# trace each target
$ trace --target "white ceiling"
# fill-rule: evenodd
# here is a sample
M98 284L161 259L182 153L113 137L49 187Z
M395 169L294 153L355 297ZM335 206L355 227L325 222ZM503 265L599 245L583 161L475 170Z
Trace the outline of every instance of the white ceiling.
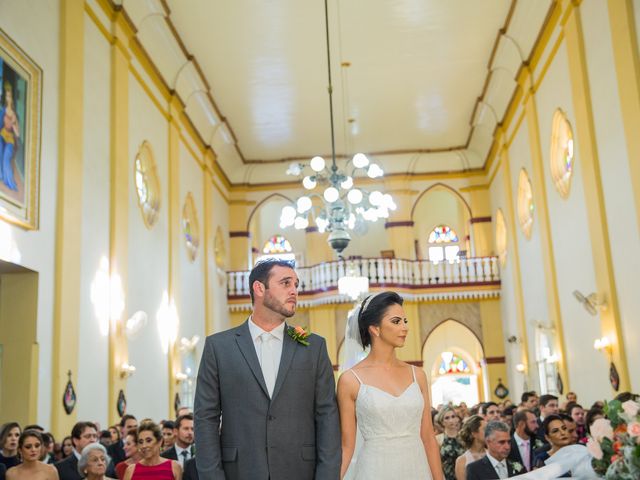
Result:
M516 86L514 78L523 60L528 58L548 12L550 0L329 0L329 5L336 148L338 155L351 155L359 150L369 154L388 172L428 172L481 168L486 159L496 122L502 118ZM218 161L232 182L256 183L283 180L285 167L248 164L306 158L318 154L331 156L323 0L165 0L126 0L123 5L138 28L138 36L170 87L178 91L195 126L218 154ZM350 62L350 67L341 67L341 62ZM167 26L173 24L177 37ZM475 104L484 94L483 103Z

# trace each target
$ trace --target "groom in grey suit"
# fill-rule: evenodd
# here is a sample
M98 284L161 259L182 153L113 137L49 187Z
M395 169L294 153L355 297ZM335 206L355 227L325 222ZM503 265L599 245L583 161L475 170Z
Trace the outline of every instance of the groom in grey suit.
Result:
M195 436L197 447L196 463L200 480L335 480L339 478L341 459L341 440L333 371L324 338L312 334L306 339L310 345L304 345L290 336L292 328L284 322L295 314L298 282L293 263L280 260L267 260L256 265L249 275L249 283L254 313L241 326L207 337L199 369L195 397Z

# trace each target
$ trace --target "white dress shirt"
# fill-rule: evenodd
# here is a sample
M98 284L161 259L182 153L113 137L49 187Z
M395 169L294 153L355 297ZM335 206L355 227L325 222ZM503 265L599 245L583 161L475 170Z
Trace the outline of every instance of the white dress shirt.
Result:
M191 448L190 446L186 448L181 448L176 442L174 445L176 452L178 460L178 461L183 468L184 466L184 462L189 459L191 458ZM186 457L181 453L184 451L188 452L187 453Z
M507 463L506 459L499 461L490 455L488 451L486 456L489 460L494 469L501 479L504 478L508 478L508 470ZM502 465L500 466L497 465Z
M269 332L266 332L252 321L252 317L250 317L248 323L249 328L259 362L264 373L262 345L262 334L269 333L272 335L270 352L271 358L269 360L273 366L276 376L278 371L281 357L283 344L285 324L284 322Z
M515 432L513 436L518 448L519 452L525 468L529 471L532 469L530 464L532 460L530 447L532 440L531 438L527 441L518 436ZM529 461L529 465L527 465L527 458Z

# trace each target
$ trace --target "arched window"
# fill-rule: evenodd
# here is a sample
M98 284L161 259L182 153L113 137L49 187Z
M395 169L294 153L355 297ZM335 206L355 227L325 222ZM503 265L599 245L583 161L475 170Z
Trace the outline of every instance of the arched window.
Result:
M574 144L572 128L563 110L557 109L553 118L551 140L550 159L551 175L556 189L563 198L568 198L574 165Z
M462 358L455 354L451 352L444 352L440 355L442 359L438 371L438 375L456 374L471 373L471 370L466 362Z
M532 186L528 174L524 168L520 171L518 183L517 209L519 222L522 230L527 239L531 238L531 233L533 222L534 205L533 200Z
M280 235L273 235L266 241L263 247L263 254L277 254L288 253L292 252L292 248L290 243L284 236Z
M446 259L448 261L452 263L456 260L460 249L459 245L457 245L459 238L453 229L446 225L438 225L430 233L428 238L429 248L429 260L432 262L437 263Z
M267 258L276 258L286 260L296 260L291 244L284 236L276 234L269 237L263 246L262 251L263 255L258 258L257 261Z

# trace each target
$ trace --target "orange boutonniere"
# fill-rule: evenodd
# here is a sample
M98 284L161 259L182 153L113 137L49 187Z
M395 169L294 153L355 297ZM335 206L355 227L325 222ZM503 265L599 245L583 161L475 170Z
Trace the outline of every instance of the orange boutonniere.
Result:
M307 331L305 327L299 326L294 326L296 327L290 326L287 331L288 335L297 342L305 346L309 346L311 344L307 340L311 333Z

